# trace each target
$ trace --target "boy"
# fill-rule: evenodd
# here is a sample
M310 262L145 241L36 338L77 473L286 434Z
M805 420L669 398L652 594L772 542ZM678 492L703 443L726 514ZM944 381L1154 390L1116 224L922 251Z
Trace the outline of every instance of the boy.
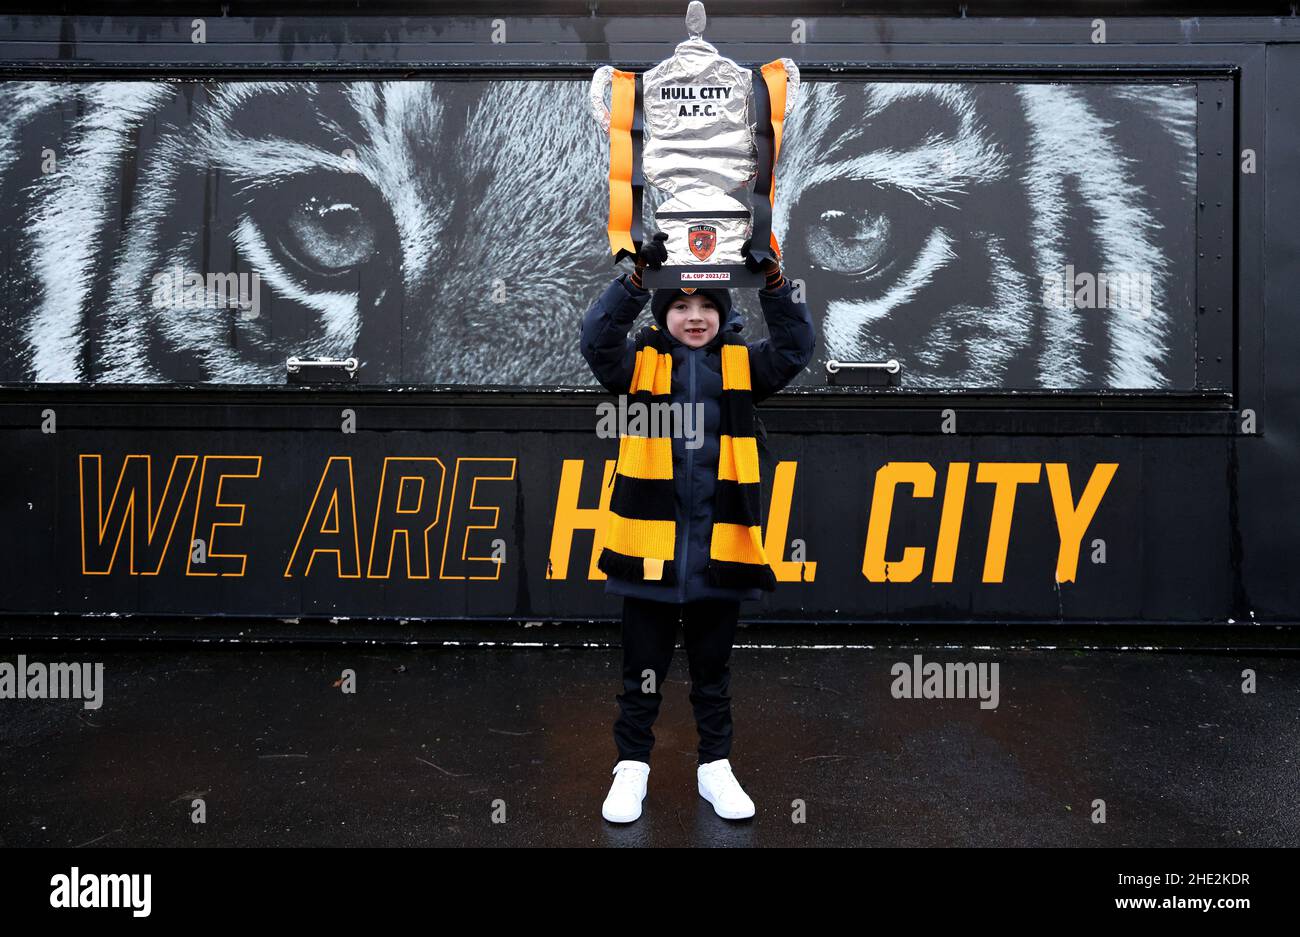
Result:
M759 522L757 440L766 439L752 406L784 388L811 360L815 343L813 321L806 303L796 302L776 260L763 266L767 284L758 293L771 338L748 344L738 335L744 323L732 307L730 290L701 288L688 294L679 289L644 290L641 278L644 267L658 268L667 257L661 233L641 249L633 272L616 278L583 317L581 351L598 379L613 394L629 394L629 403L674 404L686 421L701 413L703 425L663 440L664 430L621 437L605 545L597 564L607 574L606 593L624 596L622 620L623 686L613 732L619 760L601 814L610 822L630 822L640 817L662 687L673 655L677 623L682 623L692 688L690 695L699 736L697 788L719 816L728 819L752 818L755 807L732 774L729 758L732 740L729 660L741 603L776 587L764 553ZM649 298L656 326L641 329L634 340L626 334Z

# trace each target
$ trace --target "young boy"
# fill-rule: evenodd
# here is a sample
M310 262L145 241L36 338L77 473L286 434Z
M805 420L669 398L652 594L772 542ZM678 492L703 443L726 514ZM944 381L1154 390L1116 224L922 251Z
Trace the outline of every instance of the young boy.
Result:
M741 601L757 599L776 582L763 551L759 514L757 441L766 438L752 406L784 388L811 360L815 343L813 322L806 303L796 302L776 260L763 267L767 283L758 293L771 338L748 344L738 334L744 325L726 289L659 289L652 295L642 287L642 270L659 266L665 257L661 234L642 248L634 272L618 276L584 315L580 350L601 384L613 394L628 394L629 402L680 404L685 433L660 430L621 437L605 545L597 564L607 574L606 593L624 596L622 619L623 683L614 735L618 758L601 814L610 822L630 822L641 816L654 740L652 730L673 652L678 622L682 624L691 682L690 696L699 736L697 790L726 819L752 818L755 807L732 774L729 758L733 733L729 694L729 662ZM626 334L649 298L655 322L630 339ZM701 413L702 427L685 422Z

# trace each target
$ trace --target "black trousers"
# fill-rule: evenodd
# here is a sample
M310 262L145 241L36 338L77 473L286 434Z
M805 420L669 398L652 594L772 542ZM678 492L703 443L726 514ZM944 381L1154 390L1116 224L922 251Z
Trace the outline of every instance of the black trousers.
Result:
M729 691L730 674L729 661L738 620L739 600L703 600L681 604L660 602L624 596L622 625L623 669L623 692L617 696L620 712L613 729L619 760L649 761L654 742L652 727L661 706L663 686L672 660L678 624L682 625L691 682L690 698L699 736L698 765L729 757L733 733ZM653 692L643 691L650 678L646 671L653 672Z

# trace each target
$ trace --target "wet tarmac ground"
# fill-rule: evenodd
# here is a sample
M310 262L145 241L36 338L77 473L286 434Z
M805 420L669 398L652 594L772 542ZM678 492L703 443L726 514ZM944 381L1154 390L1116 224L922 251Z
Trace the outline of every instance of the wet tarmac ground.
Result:
M620 663L618 647L554 648L355 646L322 648L129 648L63 644L1 648L0 662L88 661L104 663L104 705L88 711L79 700L0 699L0 846L314 845L1193 846L1296 846L1300 838L1300 658L1266 653L1177 653L1065 650L735 648L732 659L733 769L758 808L753 820L722 821L695 790L696 737L680 647L665 687L643 816L630 826L609 825L599 815L616 757L612 737ZM920 653L924 662L998 662L998 706L981 709L979 699L898 699L892 667ZM204 800L206 823L191 822L194 799ZM355 671L355 694L338 684L345 668ZM1244 669L1255 672L1256 693L1242 693ZM1106 822L1094 822L1101 800Z

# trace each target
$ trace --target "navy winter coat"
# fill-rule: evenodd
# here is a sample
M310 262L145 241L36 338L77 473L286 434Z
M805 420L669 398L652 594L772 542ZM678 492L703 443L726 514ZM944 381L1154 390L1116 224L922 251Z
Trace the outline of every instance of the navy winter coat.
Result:
M676 568L688 572L674 584L630 581L607 575L605 593L675 603L707 599L759 599L762 590L711 586L705 578L712 527L712 508L718 468L721 382L721 334L742 331L744 323L734 305L709 345L692 350L663 330L672 350L672 381L670 402L694 410L695 403L703 403L702 445L690 450L679 434L672 439L677 508ZM756 404L784 388L806 367L813 355L815 343L814 325L807 304L791 300L792 287L787 279L775 292L757 291L771 338L748 344L752 400ZM600 383L614 395L628 393L635 362L635 341L627 334L652 293L632 285L626 272L614 280L584 315L580 349ZM761 454L767 433L755 413L755 432Z

